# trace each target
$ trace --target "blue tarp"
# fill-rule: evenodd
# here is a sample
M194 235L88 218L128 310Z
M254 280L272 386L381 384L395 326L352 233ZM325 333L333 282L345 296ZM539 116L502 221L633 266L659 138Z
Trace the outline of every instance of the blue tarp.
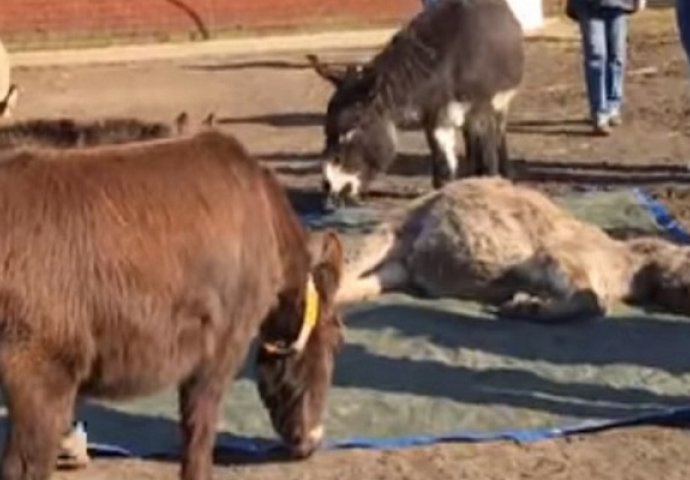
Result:
M502 440L509 440L523 443L532 442L564 436L648 423L661 424L686 425L690 424L690 404L686 407L669 408L650 413L636 414L614 420L587 420L557 427L525 429L511 429L486 432L464 431L441 435L414 435L384 438L352 438L326 443L323 449L347 449L351 448L370 449L395 449L428 445L443 442L482 442ZM215 449L222 455L255 458L259 459L282 450L280 444L274 440L221 435ZM690 244L690 236L669 214L664 207L642 190L635 189L634 194L639 204L647 210L659 229L679 243ZM93 456L141 456L117 446L101 444L89 444L90 452ZM376 223L371 213L365 210L356 211L356 221L361 227L362 221L371 226ZM302 219L312 227L319 228L321 215L306 215ZM347 219L335 220L342 229L348 229L349 225Z

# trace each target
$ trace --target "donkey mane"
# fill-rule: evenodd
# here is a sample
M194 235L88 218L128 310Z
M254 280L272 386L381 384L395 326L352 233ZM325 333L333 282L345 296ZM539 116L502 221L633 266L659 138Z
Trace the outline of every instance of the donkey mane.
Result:
M455 43L465 44L472 39L467 38L471 33L462 29L468 29L474 15L473 10L483 2L491 4L500 4L502 0L465 0L461 1L446 1L422 11L401 28L388 42L381 51L364 66L364 76L361 81L369 86L368 105L372 106L378 113L397 113L404 112L407 106L412 104L421 87L429 88L429 77L443 75L441 63L446 62L450 53L449 46ZM443 86L436 80L431 81L439 87Z
M418 25L413 22L400 31L392 38L384 49L372 59L367 67L374 77L370 97L371 104L377 112L395 112L409 104L412 96L420 85L425 81L433 70L438 60L438 52L434 49L418 35Z
M71 148L111 144L119 144L168 137L172 135L172 128L166 124L155 122L147 122L132 118L106 118L98 120L81 122L70 118L44 119L35 119L18 122L0 127L0 151L28 146L38 146L60 148Z

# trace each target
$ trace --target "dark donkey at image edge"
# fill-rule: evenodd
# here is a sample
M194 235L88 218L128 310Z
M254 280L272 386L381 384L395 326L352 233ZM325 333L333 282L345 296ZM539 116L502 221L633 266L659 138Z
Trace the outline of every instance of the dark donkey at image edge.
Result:
M327 106L323 174L324 190L331 200L353 200L363 194L372 180L391 166L397 154L397 130L401 125L421 121L431 153L434 189L461 175L496 174L510 177L506 139L506 129L509 106L522 80L524 59L522 27L505 0L445 0L424 10L399 31L377 55L364 65L351 65L345 68L325 65L314 55L307 56L317 73L336 86ZM456 131L459 127L463 130L470 167L461 169L456 156Z
M333 301L343 270L342 246L333 232L308 237L274 176L258 164L233 137L212 130L184 137L74 150L22 149L0 164L0 363L0 377L11 423L2 461L2 480L47 480L53 471L62 435L69 429L77 397L120 399L150 394L177 385L182 436L181 479L210 480L217 418L226 386L241 366L254 337L260 338L256 362L259 393L274 427L292 455L301 459L313 453L323 438L322 418L336 352L342 341L342 323Z

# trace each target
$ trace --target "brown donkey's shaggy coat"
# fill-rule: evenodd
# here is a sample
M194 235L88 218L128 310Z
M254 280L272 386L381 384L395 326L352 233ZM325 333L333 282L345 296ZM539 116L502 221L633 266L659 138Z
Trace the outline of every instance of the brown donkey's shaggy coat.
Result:
M2 463L3 480L47 480L54 466L60 437L70 422L75 398L80 395L115 399L152 393L172 385L178 385L183 442L182 479L208 480L211 476L211 455L217 413L228 379L237 372L253 338L260 333L259 380L274 426L296 456L308 456L320 442L322 410L332 371L334 353L341 340L341 323L332 305L342 269L342 250L337 237L329 233L310 243L274 176L251 158L234 138L212 131L184 138L66 151L40 149L20 151L0 165L0 378L9 409L10 431Z

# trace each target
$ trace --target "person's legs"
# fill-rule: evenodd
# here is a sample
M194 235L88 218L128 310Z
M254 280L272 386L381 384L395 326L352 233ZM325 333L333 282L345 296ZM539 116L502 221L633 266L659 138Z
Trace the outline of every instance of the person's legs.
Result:
M607 10L604 15L604 19L606 34L607 51L606 66L606 97L609 119L609 123L613 125L617 125L621 123L620 113L623 100L624 80L624 74L626 61L627 39L627 16L622 12L618 10Z
M599 133L606 133L608 126L608 110L606 90L606 62L607 50L604 19L598 15L582 14L580 18L580 26L582 37L583 59L583 66L591 119Z
M687 0L676 0L676 6L677 24L681 43L690 62L690 2Z
M423 7L426 8L430 7L440 2L438 1L440 0L422 0Z

